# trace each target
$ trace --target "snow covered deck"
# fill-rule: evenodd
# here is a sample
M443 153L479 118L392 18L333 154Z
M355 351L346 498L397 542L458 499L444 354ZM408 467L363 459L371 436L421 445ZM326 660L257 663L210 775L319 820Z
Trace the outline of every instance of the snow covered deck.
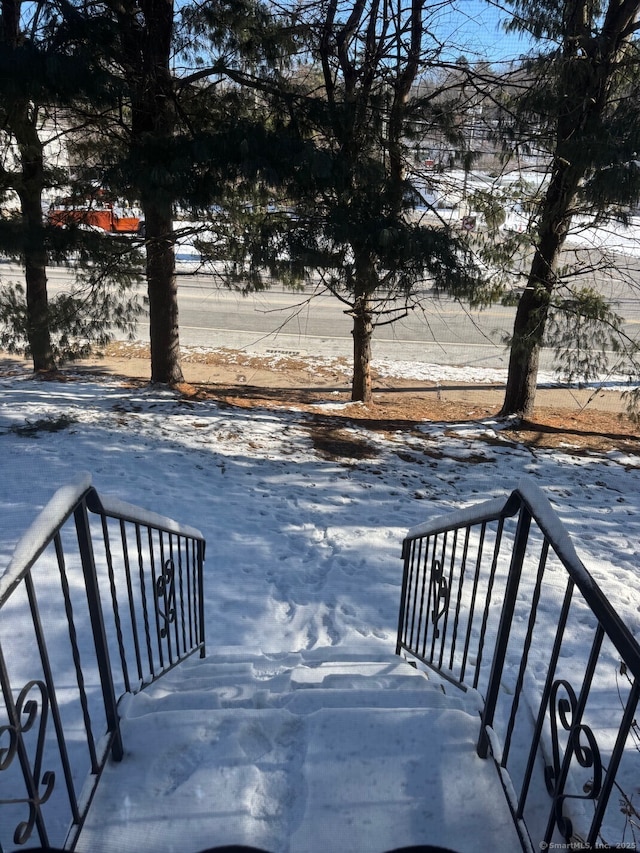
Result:
M222 844L249 844L279 853L373 853L418 843L436 844L464 853L481 850L519 850L519 842L493 762L480 760L475 752L479 721L473 702L451 688L452 696L394 655L373 661L345 655L323 660L329 650L275 656L248 654L238 648L218 651L203 661L189 661L135 697L127 696L123 708L124 762L107 766L76 848L81 853L92 851L187 853Z

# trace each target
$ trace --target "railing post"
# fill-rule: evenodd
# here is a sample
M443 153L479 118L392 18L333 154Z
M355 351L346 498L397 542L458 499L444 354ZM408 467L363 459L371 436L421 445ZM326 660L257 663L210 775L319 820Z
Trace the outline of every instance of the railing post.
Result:
M505 591L495 647L481 722L480 733L477 746L477 754L482 758L486 758L489 750L489 739L486 728L492 727L497 703L518 590L527 546L532 516L526 505L522 503L515 536L513 549Z
M402 545L403 573L399 614L396 644L396 655L400 655L402 650L403 630L405 620L406 604L406 598L408 583L409 567L411 548L411 544L406 538Z
M205 635L204 584L204 574L205 544L203 541L197 541L198 574L199 616L200 622L200 635L199 639L201 643L200 658L206 658Z
M84 498L74 511L74 517L81 561L84 576L86 593L96 653L96 657L100 678L107 725L107 730L113 734L111 749L112 756L115 761L120 761L124 753L119 723L117 705L103 617L86 503Z

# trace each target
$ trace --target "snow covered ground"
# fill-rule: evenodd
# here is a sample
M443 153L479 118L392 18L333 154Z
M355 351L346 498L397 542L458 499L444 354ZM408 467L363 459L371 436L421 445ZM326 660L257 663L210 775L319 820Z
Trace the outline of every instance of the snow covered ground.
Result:
M5 568L22 533L58 487L76 478L79 471L90 471L98 492L118 497L201 529L207 540L206 583L207 648L237 646L250 652L367 655L373 659L393 652L401 581L400 543L408 528L439 514L509 492L523 476L533 479L548 495L574 540L580 556L635 635L640 640L640 591L637 568L640 549L640 456L614 452L598 456L567 449L551 451L522 446L502 439L499 421L459 424L423 423L417 432L376 432L341 419L349 412L328 399L322 409L353 442L342 442L342 456L327 458L314 449L310 415L292 410L236 409L210 401L187 401L169 391L151 387L131 388L114 379L47 382L20 373L0 379L0 566ZM194 741L189 753L197 771L198 746ZM540 682L545 674L534 669L532 677ZM128 772L145 776L134 763Z

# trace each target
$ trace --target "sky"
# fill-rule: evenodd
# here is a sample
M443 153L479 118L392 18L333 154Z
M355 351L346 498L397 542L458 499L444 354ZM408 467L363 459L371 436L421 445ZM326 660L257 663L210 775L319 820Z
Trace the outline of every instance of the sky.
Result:
M521 34L505 32L504 24L509 18L508 12L497 4L480 0L454 0L449 4L445 4L441 12L441 32L453 60L463 55L471 62L478 60L487 60L491 62L503 62L517 59L527 48L528 42Z

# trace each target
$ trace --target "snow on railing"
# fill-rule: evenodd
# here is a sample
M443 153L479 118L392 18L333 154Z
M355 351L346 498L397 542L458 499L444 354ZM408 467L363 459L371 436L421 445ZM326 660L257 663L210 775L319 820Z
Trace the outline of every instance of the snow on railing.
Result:
M203 568L205 542L199 531L113 498L101 498L92 486L90 475L81 475L77 481L58 490L20 540L0 583L0 850L26 843L36 831L40 844L73 847L108 755L119 761L123 755L117 705L119 696L138 690L196 651L204 657ZM2 836L15 826L10 839Z
M491 752L503 777L504 788L525 849L546 849L556 843L592 849L596 845L629 844L640 826L640 813L632 800L640 767L640 731L634 717L640 694L640 646L579 558L565 528L541 490L525 480L505 499L492 500L433 520L410 530L403 543L404 570L396 652L413 657L465 691L473 687L485 698L477 753L484 758Z
M20 539L8 566L0 579L0 608L13 590L50 542L56 532L64 523L72 513L75 506L91 486L91 475L85 472L74 482L60 488L51 499Z

